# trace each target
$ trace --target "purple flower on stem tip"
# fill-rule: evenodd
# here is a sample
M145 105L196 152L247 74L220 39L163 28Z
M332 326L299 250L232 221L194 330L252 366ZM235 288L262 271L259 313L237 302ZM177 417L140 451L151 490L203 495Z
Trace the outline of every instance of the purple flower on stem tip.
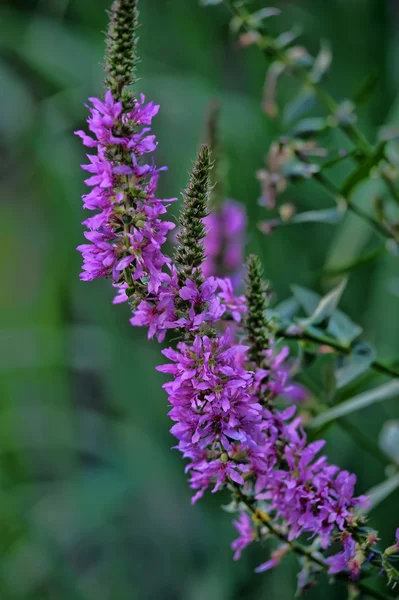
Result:
M133 281L148 277L148 293L156 293L161 283L162 267L171 261L163 255L161 248L174 224L159 219L166 212L165 201L156 198L156 189L160 170L153 165L139 163L143 155L154 150L156 146L155 139L147 126L160 108L152 103L145 104L144 96L133 100L129 108L124 109L122 103L114 100L110 91L106 92L104 101L90 97L91 106L88 121L91 136L82 131L76 132L86 146L97 149L97 155L88 155L90 163L81 167L91 174L85 183L93 189L83 196L84 208L101 211L84 222L90 231L85 234L91 244L78 246L83 256L83 271L81 278L86 281L110 275L116 284L126 284L122 272L127 268Z
M289 544L283 544L278 547L276 551L273 551L271 555L271 559L260 565L255 569L255 572L258 573L264 572L273 568L279 564L281 560L290 550Z
M256 536L252 523L251 519L247 513L241 512L239 516L238 520L233 521L233 524L240 536L232 542L231 547L234 552L233 560L239 560L241 556L242 552L248 545L252 543Z
M351 535L346 535L343 542L344 550L326 559L326 562L329 566L328 574L335 574L344 570L348 570L353 581L358 578L361 565L365 558L363 554L357 552L357 544Z

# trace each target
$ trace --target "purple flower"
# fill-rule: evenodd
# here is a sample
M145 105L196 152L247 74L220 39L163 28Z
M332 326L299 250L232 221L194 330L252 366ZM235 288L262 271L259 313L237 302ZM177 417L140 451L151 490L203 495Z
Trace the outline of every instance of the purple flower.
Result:
M192 459L188 468L191 473L190 483L192 488L198 490L196 499L212 484L214 492L230 480L242 486L243 482L242 473L249 470L249 464L232 462L230 458L237 452L247 448L254 448L260 439L261 405L250 395L254 375L241 366L245 359L247 347L233 343L230 332L213 338L196 335L192 345L181 341L175 350L171 348L164 350L163 354L172 362L158 367L159 371L172 375L174 381L164 384L171 405L170 416L175 423L171 431L179 440L178 447L184 455ZM206 453L199 456L194 452L198 449Z
M358 578L361 565L364 561L364 556L361 552L357 552L357 546L355 541L350 535L346 535L343 542L344 550L326 559L326 562L329 566L328 574L335 574L345 570L349 570L352 581Z
M221 276L228 275L232 278L235 288L240 282L244 257L245 235L247 220L244 206L233 200L225 200L220 209L213 212L203 220L208 231L204 241L206 255L206 259L203 265L203 272L206 277L213 276Z
M84 208L100 212L84 221L90 231L84 235L92 243L79 246L84 262L82 280L89 280L99 277L111 276L116 284L126 283L123 271L127 268L134 280L146 278L149 294L157 293L161 283L163 266L171 261L163 255L161 248L174 224L159 219L166 211L165 201L155 197L160 170L153 165L138 163L143 155L154 150L156 146L154 135L149 135L150 128L141 126L150 124L159 107L151 103L145 104L144 96L132 101L131 108L124 109L121 103L114 100L110 91L106 92L104 101L90 97L91 106L88 121L91 137L82 131L76 132L86 146L97 149L97 155L88 155L89 163L81 167L91 174L85 182L92 190L83 196Z
M233 285L230 278L217 278L217 284L220 290L218 296L226 310L232 317L235 322L239 323L242 321L242 317L246 312L246 301L245 296L240 296L236 297L234 294Z
M289 552L290 548L289 544L283 544L278 547L276 551L272 552L271 559L260 565L255 569L255 573L260 573L271 569L278 565L283 557Z
M248 514L244 512L241 512L237 521L233 521L233 524L240 536L232 542L231 547L234 552L234 560L240 559L243 550L250 544L254 541L256 534L253 528L252 522Z

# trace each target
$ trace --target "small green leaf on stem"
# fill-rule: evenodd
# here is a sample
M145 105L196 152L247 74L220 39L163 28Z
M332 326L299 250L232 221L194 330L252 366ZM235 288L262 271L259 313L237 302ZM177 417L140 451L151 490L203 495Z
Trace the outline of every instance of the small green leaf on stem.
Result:
M358 343L353 348L351 352L348 356L340 358L340 365L336 372L337 387L339 388L343 387L355 379L367 370L376 358L376 353L373 347L368 344L362 343Z

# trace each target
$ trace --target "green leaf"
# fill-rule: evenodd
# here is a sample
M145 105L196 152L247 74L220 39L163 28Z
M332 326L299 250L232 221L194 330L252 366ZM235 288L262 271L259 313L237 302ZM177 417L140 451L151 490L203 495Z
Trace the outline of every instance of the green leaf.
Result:
M373 347L364 343L359 343L354 346L350 356L340 358L341 366L336 371L337 388L343 387L359 376L368 369L376 357L376 353Z
M376 88L378 82L380 77L378 72L379 71L375 70L368 74L353 97L353 101L356 105L360 105L366 103Z
M384 423L384 424L379 437L379 443L380 447L387 455L391 457L394 462L399 465L399 420L392 420Z
M336 287L321 299L313 313L309 318L301 322L302 326L306 327L310 325L317 325L322 323L329 319L336 310L346 286L348 280L343 279L337 287Z
M308 316L312 315L316 308L321 298L319 294L301 286L296 285L292 285L291 288L295 297L305 312Z
M393 567L393 566L389 561L384 559L382 564L388 579L388 584L392 586L392 588L396 587L397 583L399 580L399 571Z
M331 65L332 59L332 54L330 46L327 42L323 41L319 53L316 58L310 75L312 80L316 83L320 82L323 78L326 73L329 69Z
M302 31L300 28L296 27L295 26L292 30L281 33L275 40L276 45L280 48L285 48L291 44L294 41L301 35Z
M319 415L308 424L309 428L316 429L330 422L365 408L379 402L396 397L399 393L399 382L397 379L386 384L382 385L360 394Z
M253 21L256 25L257 24L263 20L267 19L271 17L278 16L282 13L281 12L278 8L271 7L267 7L269 8L264 8L257 11L253 13L252 14L250 18L251 24Z
M344 184L342 188L341 193L344 198L348 198L357 185L369 177L369 174L372 168L380 162L384 158L385 143L381 142L377 147L373 155L370 157L362 161L359 166L347 179Z
M398 140L399 138L399 128L396 126L384 126L382 127L381 127L378 133L378 140L381 142L385 142L389 141Z
M328 323L327 331L343 344L348 345L361 334L362 328L351 320L348 316L338 309L333 314ZM318 294L301 286L293 285L291 288L296 298L308 317L311 317L315 312L322 299L322 297ZM310 329L308 325L306 329Z
M320 166L314 163L305 163L301 161L297 160L292 160L284 165L282 169L282 173L293 180L302 179L310 179L312 176L320 171Z
M318 210L306 211L293 215L290 219L284 220L280 218L276 218L263 221L259 224L260 231L269 231L274 228L305 223L321 223L334 225L339 223L342 219L345 213L339 207L333 207L335 208Z
M273 308L274 312L278 313L278 315L286 319L292 319L297 312L299 308L298 301L293 297L288 298L288 299L281 301L278 305Z
M314 117L310 118L305 118L298 122L292 130L291 133L292 136L303 137L307 137L325 131L328 126L325 118L321 117Z
M283 114L283 120L286 125L296 120L302 116L310 111L315 103L315 96L313 91L306 88L303 88L295 98L286 104Z
M338 309L328 323L327 331L332 335L340 342L345 345L348 345L362 333L362 327L352 321L346 314L339 310Z
M362 513L368 513L379 505L383 501L392 493L399 488L399 473L395 473L394 475L386 480L370 489L366 494L369 498L371 505L368 507L359 511Z
M335 207L330 209L306 211L297 214L292 218L290 222L297 223L318 223L337 224L342 220L344 213L343 211Z
M373 262L377 260L383 256L387 253L387 249L384 245L383 247L374 249L369 252L362 255L353 260L343 264L339 265L330 265L326 267L322 272L326 275L330 275L334 276L350 272L360 267Z

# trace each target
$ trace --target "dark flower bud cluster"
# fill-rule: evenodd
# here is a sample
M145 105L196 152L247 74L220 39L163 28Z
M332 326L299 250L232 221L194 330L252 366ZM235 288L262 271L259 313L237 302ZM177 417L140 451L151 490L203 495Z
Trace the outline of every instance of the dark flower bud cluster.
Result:
M137 60L137 34L139 13L138 12L138 0L114 0L109 15L110 20L106 40L107 50L105 60L105 69L106 75L105 84L106 88L110 90L115 99L121 99L123 91L130 85L134 83Z

